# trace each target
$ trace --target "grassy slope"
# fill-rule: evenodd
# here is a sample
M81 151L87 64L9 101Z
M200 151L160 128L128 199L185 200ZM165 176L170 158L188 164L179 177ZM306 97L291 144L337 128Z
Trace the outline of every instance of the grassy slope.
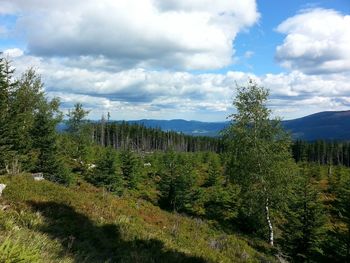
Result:
M0 183L6 183L7 187L0 199L0 262L169 262L273 262L269 258L257 252L242 239L211 228L206 222L163 211L149 203L141 200L118 198L104 192L85 183L81 183L77 186L67 188L47 181L35 182L29 176L17 176L13 177L0 177ZM12 259L24 257L25 261L6 261L10 254Z

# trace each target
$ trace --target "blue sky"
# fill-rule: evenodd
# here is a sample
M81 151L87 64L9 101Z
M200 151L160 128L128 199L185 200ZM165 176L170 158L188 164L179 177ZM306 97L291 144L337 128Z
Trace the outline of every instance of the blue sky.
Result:
M313 1L229 0L102 0L97 2L92 0L58 0L54 1L32 0L0 0L0 48L16 67L18 76L31 66L42 76L48 98L60 97L64 112L78 101L91 110L90 118L96 119L110 111L112 119L139 119L143 118L166 119L180 118L207 121L221 121L234 111L231 105L236 83L243 86L250 77L270 90L269 106L275 115L290 119L325 110L348 110L350 102L350 0Z

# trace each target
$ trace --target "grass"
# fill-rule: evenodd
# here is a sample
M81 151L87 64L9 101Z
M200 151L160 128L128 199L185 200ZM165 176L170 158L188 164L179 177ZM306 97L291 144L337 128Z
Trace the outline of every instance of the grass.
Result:
M0 183L6 183L7 187L0 198L0 262L158 262L261 262L274 262L273 258L258 252L248 245L244 239L235 235L227 234L214 228L208 223L202 220L190 218L182 215L166 212L146 201L138 199L116 197L107 193L84 182L80 182L76 186L66 187L46 181L35 182L30 176L22 175L9 177L0 177Z

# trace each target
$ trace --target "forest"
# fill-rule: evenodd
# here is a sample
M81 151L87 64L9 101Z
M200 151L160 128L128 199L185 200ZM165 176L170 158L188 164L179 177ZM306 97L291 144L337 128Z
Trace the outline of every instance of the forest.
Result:
M87 120L88 112L79 102L66 115L61 112L59 98L47 99L40 76L32 69L28 69L20 78L16 78L10 62L0 58L0 178L19 178L20 174L43 173L45 179L68 188L87 184L109 193L115 198L129 198L146 201L164 211L207 222L210 226L209 232L219 230L227 234L236 234L250 240L248 244L261 253L271 256L271 260L246 261L254 262L350 262L350 142L317 142L293 141L288 132L283 129L279 119L273 119L267 105L269 97L268 89L261 87L250 79L245 86L237 86L237 94L233 102L236 112L230 116L231 124L218 138L188 136L174 132L148 128L141 125L112 121L108 116L94 122ZM0 213L0 229L7 229L5 217ZM5 253L7 240L0 239L0 253ZM72 254L78 249L78 241L67 246ZM65 122L67 129L58 132L57 124ZM10 256L3 261L0 255L0 262L20 262ZM213 261L179 260L172 262L215 262ZM125 261L117 260L109 262L143 262L135 260ZM196 243L196 237L192 236L192 243ZM18 179L3 179L7 182Z

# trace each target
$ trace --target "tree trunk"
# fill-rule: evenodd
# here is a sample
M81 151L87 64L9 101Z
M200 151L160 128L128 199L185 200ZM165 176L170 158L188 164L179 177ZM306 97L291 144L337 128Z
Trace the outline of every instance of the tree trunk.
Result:
M269 230L269 242L271 246L274 246L274 233L273 226L271 222L269 208L269 200L270 199L266 198L265 210L266 214L266 219L268 224Z

